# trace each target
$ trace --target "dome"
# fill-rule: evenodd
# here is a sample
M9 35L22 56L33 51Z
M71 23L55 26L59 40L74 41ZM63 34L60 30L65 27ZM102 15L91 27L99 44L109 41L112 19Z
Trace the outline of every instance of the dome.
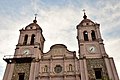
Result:
M61 48L68 48L63 44L56 44L52 46L51 45L50 49Z
M80 23L79 25L83 25L81 26L86 25L94 25L94 22L89 19L83 19Z
M32 21L34 22L32 23L31 23L25 27L25 30L33 30L33 29L37 30L41 30L42 31L41 27L37 24L37 20L36 19Z
M29 24L29 25L24 28L26 29L41 29L39 25L35 23L33 23Z

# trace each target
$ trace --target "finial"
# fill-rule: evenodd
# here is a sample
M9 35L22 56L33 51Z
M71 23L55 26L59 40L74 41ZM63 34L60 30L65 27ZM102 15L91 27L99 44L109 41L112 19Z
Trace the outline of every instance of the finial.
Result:
M86 19L87 19L86 12L85 14L85 9L83 9L84 14L83 18Z
M32 21L35 23L37 23L36 16L37 18L37 14L33 14L35 15L35 19Z

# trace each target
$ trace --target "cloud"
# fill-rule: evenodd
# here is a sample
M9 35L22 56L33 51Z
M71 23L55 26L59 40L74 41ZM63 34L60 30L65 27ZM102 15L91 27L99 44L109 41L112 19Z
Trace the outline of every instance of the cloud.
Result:
M49 44L51 44L49 47L54 44L57 43L64 43L68 42L68 39L71 39L71 43L76 44L77 43L72 42L72 39L76 38L76 25L79 24L79 15L78 15L79 13L76 8L66 7L63 8L59 7L53 7L55 8L43 9L41 10L38 16L42 16L40 17L40 21L39 19L38 22L43 29L44 30L43 33L46 39L46 40L45 44L49 38L50 39L49 42ZM46 46L47 45L48 47L48 44L44 45ZM69 44L70 44L70 43L66 43ZM69 35L68 33L69 31Z
M119 20L120 22L120 4L117 0L115 1L112 0L108 1L110 0L103 1L105 0L96 1L92 3L88 0L87 0L83 2L83 0L79 0L73 1L75 0L65 1L66 3L63 4L62 1L60 5L51 5L51 4L55 4L55 2L48 3L49 1L43 2L45 1L35 0L31 0L31 3L28 5L22 5L21 9L20 6L18 12L15 12L14 9L9 8L11 9L9 16L8 14L4 14L8 11L2 9L2 13L4 13L0 15L0 21L1 19L0 28L1 36L0 40L1 44L0 49L0 63L3 64L4 64L3 66L0 66L0 71L1 69L3 73L4 71L5 66L5 63L2 59L4 54L12 54L13 56L14 52L15 46L17 43L19 36L19 29L20 29L26 26L31 23L34 18L34 13L38 13L38 15L37 19L38 23L41 27L43 30L43 34L45 38L46 39L45 44L44 52L47 52L52 45L55 44L60 43L65 44L68 48L69 50L74 51L78 51L78 46L76 37L77 35L76 31L77 33L76 27L80 22L82 19L83 14L82 9L86 9L86 13L89 19L90 19L102 25L101 26L100 28L102 33L103 38L105 41L106 52L115 59L116 66L120 77L120 71L119 67L120 55L119 56L120 50L119 51L120 47L119 45L120 39L119 33L118 35L120 29L119 24L120 26ZM3 74L2 72L1 74L0 72L1 77L0 80L2 80ZM86 5L86 2L90 4Z

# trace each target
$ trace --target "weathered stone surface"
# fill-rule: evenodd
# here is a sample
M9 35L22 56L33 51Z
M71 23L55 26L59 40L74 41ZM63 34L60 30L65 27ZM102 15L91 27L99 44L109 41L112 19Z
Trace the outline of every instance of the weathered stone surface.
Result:
M20 73L24 73L25 74L24 79L25 80L29 80L30 69L31 63L16 63L14 69L13 75L11 80L18 80L19 79L19 75L18 74Z
M100 58L102 59L98 58L100 59L97 58L95 59L87 59L87 64L88 76L90 80L95 79L95 73L94 69L97 68L101 68L102 70L102 74L103 78L108 76L106 72L107 72L106 69L106 68L105 64L104 59Z

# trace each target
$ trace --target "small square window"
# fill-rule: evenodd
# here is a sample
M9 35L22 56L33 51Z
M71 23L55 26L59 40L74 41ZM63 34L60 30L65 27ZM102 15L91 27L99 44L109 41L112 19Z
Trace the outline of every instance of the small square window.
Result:
M102 79L102 69L100 68L95 68L94 71L95 71L95 75L96 79Z
M18 73L19 77L19 80L24 80L25 73Z

